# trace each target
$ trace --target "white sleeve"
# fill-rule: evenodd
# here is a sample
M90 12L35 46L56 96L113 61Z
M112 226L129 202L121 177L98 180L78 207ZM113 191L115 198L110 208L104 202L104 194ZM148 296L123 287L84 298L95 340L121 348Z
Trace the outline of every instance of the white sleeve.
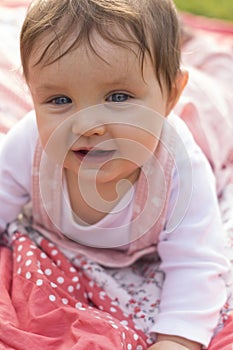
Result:
M225 281L223 275L229 271L229 263L224 250L225 239L221 222L215 188L215 180L208 162L199 148L193 141L191 135L188 145L193 174L193 179L186 178L193 186L189 205L185 215L179 225L170 233L166 232L166 227L160 236L158 247L158 251L162 261L161 268L165 274L165 279L162 291L161 299L160 312L152 331L158 333L180 336L200 343L204 346L208 346L219 318L220 311L227 299ZM177 197L177 173L175 173L168 213L171 213Z
M24 204L30 201L31 193L31 179L33 159L36 141L38 137L34 112L31 112L20 121L5 135L3 137L0 142L0 223L0 232L4 230L7 224L16 218L21 211Z

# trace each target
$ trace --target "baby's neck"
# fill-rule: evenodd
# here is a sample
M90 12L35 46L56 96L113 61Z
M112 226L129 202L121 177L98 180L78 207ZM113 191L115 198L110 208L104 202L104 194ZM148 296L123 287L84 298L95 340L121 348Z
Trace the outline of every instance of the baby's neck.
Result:
M77 176L73 171L66 170L65 173L70 203L72 209L74 214L74 218L76 222L82 225L92 225L97 223L112 211L112 210L122 198L129 190L133 184L137 179L139 175L140 171L133 178L129 180L121 180L117 182L112 182L101 184L97 186L92 187L89 181L82 181L82 188L80 191L80 186L78 186Z

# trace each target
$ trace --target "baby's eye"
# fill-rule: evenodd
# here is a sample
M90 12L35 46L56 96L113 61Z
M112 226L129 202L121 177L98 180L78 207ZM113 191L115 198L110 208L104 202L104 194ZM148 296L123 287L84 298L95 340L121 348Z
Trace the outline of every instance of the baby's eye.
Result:
M128 94L124 93L113 93L112 95L108 97L107 101L110 102L123 102L127 101L130 97Z
M57 105L62 105L72 103L72 101L69 97L63 96L60 96L52 98L49 102L50 103Z

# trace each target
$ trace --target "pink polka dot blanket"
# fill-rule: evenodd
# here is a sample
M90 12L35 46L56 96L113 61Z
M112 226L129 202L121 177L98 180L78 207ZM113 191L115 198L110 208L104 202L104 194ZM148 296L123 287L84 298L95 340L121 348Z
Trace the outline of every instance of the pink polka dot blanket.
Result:
M16 230L12 236L11 249L2 244L0 248L0 277L1 281L0 296L0 349L34 350L43 349L77 349L81 350L92 349L108 350L113 349L133 349L142 350L147 348L146 336L143 332L135 328L135 324L129 315L125 315L118 306L116 300L112 300L97 284L89 279L81 269L71 264L55 246L45 239L41 239L40 245L36 245L29 237ZM5 245L10 243L5 240Z

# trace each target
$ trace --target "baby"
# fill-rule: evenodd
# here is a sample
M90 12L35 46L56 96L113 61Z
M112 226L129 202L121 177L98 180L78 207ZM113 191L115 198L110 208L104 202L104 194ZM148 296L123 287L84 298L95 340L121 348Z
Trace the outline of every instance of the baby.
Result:
M2 206L0 217L0 228L3 233L9 223L13 221L27 203L32 202L33 227L63 249L64 253L69 257L69 251L80 253L98 263L112 279L121 274L121 289L132 278L134 263L141 260L152 267L161 258L161 269L165 275L158 314L153 310L148 311L146 327L140 324L141 330L151 336L154 344L148 345L150 350L197 350L208 346L218 322L220 311L226 300L226 289L223 276L228 270L229 266L224 254L221 222L215 190L215 182L209 165L187 128L172 111L188 80L187 73L180 68L180 33L176 10L171 0L36 0L31 4L21 31L21 57L24 75L31 93L35 110L18 123L4 138L0 151L0 199ZM148 304L153 305L156 296L148 292Z

